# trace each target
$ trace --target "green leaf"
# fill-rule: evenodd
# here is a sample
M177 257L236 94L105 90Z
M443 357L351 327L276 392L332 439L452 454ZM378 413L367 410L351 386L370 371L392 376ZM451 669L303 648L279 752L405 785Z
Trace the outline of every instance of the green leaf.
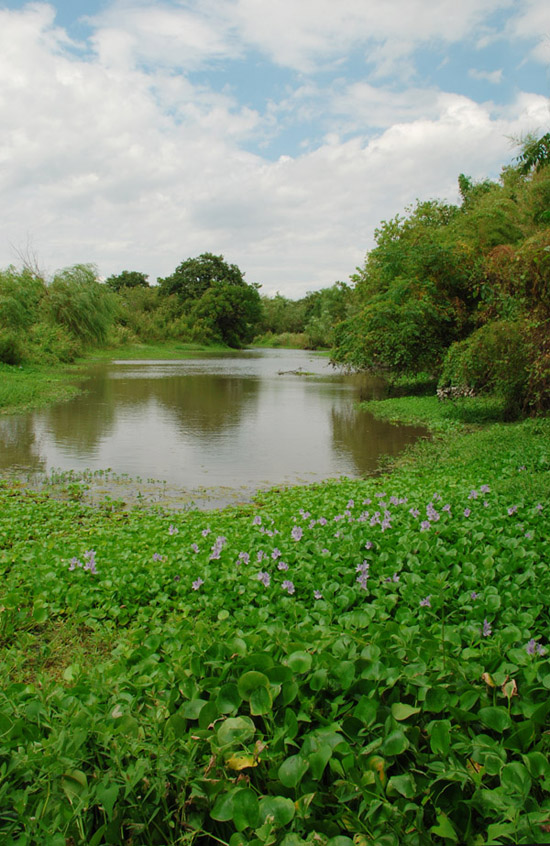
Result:
M295 755L287 758L280 766L278 772L278 776L281 782L285 787L292 788L297 786L309 768L309 762L299 755Z
M260 810L260 820L263 825L268 817L272 817L275 825L280 826L286 825L294 818L295 812L295 807L293 802L289 799L285 797L275 796L266 796L261 799L259 804Z
M312 656L308 653L304 651L295 651L287 657L287 661L288 665L295 673L300 674L306 673L310 670L312 663Z
M258 825L260 812L258 799L256 793L252 790L248 788L244 788L234 793L232 809L233 808L232 819L238 831L243 831L246 827L254 828Z
M115 783L106 784L101 783L97 785L96 792L97 801L103 808L108 820L112 820L114 805L118 796L120 787Z
M237 684L238 688L238 692L242 699L249 700L253 692L259 688L269 688L270 683L268 677L263 673L253 670L244 673L239 679Z
M478 713L479 717L483 724L497 732L501 733L511 725L511 719L507 711L504 707L490 706L489 707L481 708Z
M402 721L407 719L411 716L420 712L421 709L418 707L414 707L407 704L398 702L399 703L393 703L391 707L391 712L394 719L398 721Z
M400 730L395 730L386 737L381 748L381 754L385 756L395 756L402 753L409 748L409 742L404 733Z
M233 819L233 803L235 794L239 791L239 788L233 788L233 789L218 796L213 808L210 813L211 818L220 821L228 821Z
M222 714L230 714L237 711L242 702L242 698L239 692L237 685L233 683L228 683L221 686L216 698L216 705L221 715Z
M394 790L398 793L406 798L411 799L415 797L416 793L416 784L412 774L405 774L403 775L398 775L390 777L387 787L388 791Z
M450 748L450 736L451 724L449 720L437 720L428 725L428 729L430 744L433 753L445 757L449 754Z
M431 827L430 831L440 837L458 842L459 840L458 836L453 826L445 813L437 813L437 824Z
M527 797L531 789L532 783L531 778L525 766L521 763L516 761L505 765L502 769L500 774L501 784L504 789L511 793L516 793L521 795L524 800Z
M262 715L270 713L272 709L272 699L270 690L264 687L259 687L252 691L250 698L250 710L252 715Z
M198 719L201 711L206 704L206 700L200 699L194 699L183 703L179 712L181 716L187 719Z
M247 717L239 717L231 718L225 720L217 730L217 739L220 746L226 746L233 743L244 744L254 736L255 728L253 721Z

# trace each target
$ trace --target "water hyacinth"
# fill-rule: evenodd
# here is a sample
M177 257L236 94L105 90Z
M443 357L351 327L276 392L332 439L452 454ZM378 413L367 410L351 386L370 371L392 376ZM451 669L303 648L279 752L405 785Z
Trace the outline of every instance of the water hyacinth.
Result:
M525 647L526 651L529 655L537 655L541 656L545 655L547 650L540 644L536 642L534 638L531 638Z
M314 590L314 598L317 600L323 599L323 595L321 591L317 590Z
M419 601L421 602L419 603L421 607L431 607L431 595L429 595Z
M492 627L486 617L483 622L483 626L481 632L483 636L483 637L487 637L491 636L492 632Z
M269 587L271 580L271 578L269 573L264 571L260 571L257 575L257 580L261 582L265 587Z
M285 590L291 595L295 593L295 588L294 583L290 580L285 580L282 584L282 589Z
M289 565L285 562L284 561L280 561L277 566L280 571L286 571L289 569Z
M293 540L297 541L301 540L302 536L303 536L303 532L302 528L298 526L294 526L292 529L291 534Z
M198 577L195 581L192 582L192 588L194 591L198 591L203 584L204 584L204 582L202 578Z
M171 523L168 530L168 534L171 536L176 535L179 533L179 529Z

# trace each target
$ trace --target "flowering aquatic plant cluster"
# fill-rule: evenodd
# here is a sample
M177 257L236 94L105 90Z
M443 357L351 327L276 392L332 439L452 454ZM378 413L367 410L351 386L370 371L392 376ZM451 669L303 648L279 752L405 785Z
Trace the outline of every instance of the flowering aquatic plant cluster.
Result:
M259 503L231 511L170 513L90 509L0 487L0 538L6 539L0 555L5 591L1 604L3 696L0 700L3 753L9 765L0 835L6 843L62 845L68 842L126 844L222 842L231 846L403 846L438 844L544 843L550 823L550 662L548 658L550 591L548 513L550 498L537 470L545 455L541 441L536 460L503 463L473 486L433 472L429 483L405 474L366 482L340 481L264 495Z

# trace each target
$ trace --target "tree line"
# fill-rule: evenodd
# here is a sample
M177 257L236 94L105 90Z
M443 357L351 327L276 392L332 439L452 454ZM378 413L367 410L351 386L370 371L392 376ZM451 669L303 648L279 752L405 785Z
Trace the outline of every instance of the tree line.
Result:
M550 405L550 132L540 138L527 138L514 162L504 167L498 180L475 181L462 173L458 179L460 202L454 205L435 199L419 201L405 213L383 222L375 231L375 246L347 283L339 282L294 301L281 295L262 296L257 283L247 283L240 268L209 252L184 261L168 276L150 284L146 273L126 270L100 281L96 267L86 263L62 270L48 281L32 262L0 271L0 362L16 364L26 361L71 361L91 346L174 340L204 344L222 344L236 348L253 343L331 349L332 362L354 369L366 369L407 376L425 373L442 388L503 394L508 415L545 411Z

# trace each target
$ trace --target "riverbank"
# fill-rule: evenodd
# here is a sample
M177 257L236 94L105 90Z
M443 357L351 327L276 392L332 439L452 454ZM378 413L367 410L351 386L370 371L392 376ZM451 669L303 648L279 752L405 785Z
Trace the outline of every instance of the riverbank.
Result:
M404 398L368 405L387 415L419 419L444 433L414 446L389 475L364 481L338 480L263 494L252 505L216 512L119 511L114 501L95 508L0 484L0 569L3 581L0 667L4 681L0 710L3 751L10 764L1 800L0 833L9 844L151 843L286 844L421 846L428 843L494 844L547 842L550 819L550 740L545 729L550 711L549 601L550 420L543 419L511 424L473 422L475 403L449 407L429 398Z
M95 361L152 359L157 360L185 359L208 354L231 353L229 348L221 346L208 346L188 343L168 342L160 344L133 344L122 347L99 349L95 349L87 356L79 359L73 364L41 365L32 364L16 365L8 365L0 363L0 414L17 413L72 398L80 392L77 383L85 366Z

